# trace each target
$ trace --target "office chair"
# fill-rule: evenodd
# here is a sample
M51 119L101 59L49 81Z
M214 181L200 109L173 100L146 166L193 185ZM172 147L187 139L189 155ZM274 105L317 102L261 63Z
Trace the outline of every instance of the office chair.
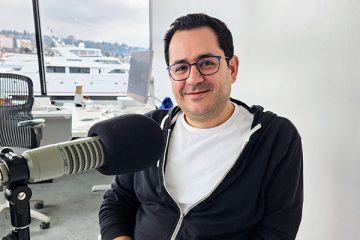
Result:
M33 84L31 79L25 76L9 73L0 73L0 147L9 147L20 153L23 150L39 147L42 134L42 128L44 125L45 119L33 119L31 112L34 100L33 91ZM40 227L43 229L50 227L50 217L32 209L30 211L31 217L41 221ZM3 200L0 204L0 213L9 208L9 203ZM36 201L35 208L43 208L43 201ZM0 188L0 194L4 199L4 194Z

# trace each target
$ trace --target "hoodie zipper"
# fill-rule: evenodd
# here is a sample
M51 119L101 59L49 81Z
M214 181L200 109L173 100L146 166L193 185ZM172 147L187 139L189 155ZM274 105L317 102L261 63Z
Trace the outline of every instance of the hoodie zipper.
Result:
M162 167L163 185L166 191L176 205L179 210L180 214L179 219L176 226L174 231L171 237L171 240L175 240L176 237L182 223L184 215L179 205L172 195L170 193L166 186L165 181L165 163L168 150L168 147L171 130L171 126L167 130L167 134L166 141L165 149L163 157L164 161L163 162ZM164 129L166 121L170 116L172 114L170 113L165 116L160 125L162 129ZM175 119L177 119L178 114L177 114L171 118L170 122L170 126L173 122L174 121L175 123ZM161 166L160 165L160 159L157 163L157 167Z
M234 162L214 188L204 197L198 201L193 205L184 213L183 214L182 210L177 202L168 190L165 183L165 172L164 170L167 153L169 138L171 130L169 129L168 128L168 132L166 144L166 150L164 156L164 162L162 166L163 183L164 187L168 194L172 199L175 203L178 208L180 213L179 218L173 233L171 236L170 240L175 240L179 232L182 223L184 218L187 214L191 210L199 204L207 199L218 187L223 181L232 168L233 168L237 161ZM254 128L251 129L241 150L237 158L238 159L240 158L252 134L254 133L261 128L261 124L257 124Z
M171 240L175 240L177 234L179 230L183 220L184 215L179 205L172 195L170 193L166 186L165 181L165 170L164 172L165 164L165 160L167 155L169 139L171 130L169 127L166 142L166 146L163 159L164 159L164 163L162 165L163 186L168 194L174 202L179 210L180 214L179 219L176 226L174 231L171 237Z
M166 187L165 182L165 177L164 178L164 185L166 190L170 196L176 204L180 212L179 220L178 221L174 231L170 238L171 240L175 240L177 236L181 226L183 220L186 215L189 211L195 207L200 203L206 200L217 188L224 179L225 177L228 173L233 167L237 161L235 161L217 184L212 190L211 192L210 192L204 197L198 201L193 205L184 213L183 214L182 210L177 202L170 193ZM239 154L238 157L238 159L241 155L248 142L249 141L246 141ZM164 174L164 166L163 168L163 176L166 176Z

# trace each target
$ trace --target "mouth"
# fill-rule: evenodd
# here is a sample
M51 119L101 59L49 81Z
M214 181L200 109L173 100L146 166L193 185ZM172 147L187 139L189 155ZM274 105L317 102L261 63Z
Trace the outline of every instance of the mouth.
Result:
M205 97L210 90L200 90L202 91L197 91L185 92L184 95L189 97L193 99L197 99Z
M210 91L208 90L204 90L200 91L195 91L183 93L186 95L199 95L203 93Z
M213 89L212 85L204 83L200 83L194 86L190 85L186 85L182 90L182 93L183 97L186 97L192 100L199 100L205 98Z

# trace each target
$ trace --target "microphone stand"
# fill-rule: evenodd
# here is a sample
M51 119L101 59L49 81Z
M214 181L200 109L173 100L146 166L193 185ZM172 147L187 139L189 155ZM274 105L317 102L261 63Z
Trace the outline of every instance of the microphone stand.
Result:
M5 191L5 197L8 201L10 206L11 223L13 227L13 230L2 238L2 240L30 240L30 235L29 226L31 221L30 210L30 199L32 195L32 191L28 186L27 181L29 178L29 173L27 165L25 159L16 155L12 150L8 148L3 148L0 153L1 162L5 163L8 171L8 177L9 179L7 187Z

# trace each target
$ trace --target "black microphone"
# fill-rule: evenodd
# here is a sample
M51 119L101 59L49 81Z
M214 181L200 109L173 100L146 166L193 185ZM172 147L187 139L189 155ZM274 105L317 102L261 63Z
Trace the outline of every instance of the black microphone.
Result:
M160 127L155 121L148 117L138 114L128 114L99 122L91 127L88 134L89 137L99 137L104 148L105 162L101 167L97 168L99 172L105 175L112 175L133 172L146 168L158 161L164 151L165 145L165 137Z
M71 141L41 147L23 152L20 157L13 154L11 150L5 150L0 154L7 154L7 158L19 162L19 158L24 160L28 169L26 178L31 182L37 182L85 171L96 168L101 173L107 175L113 175L125 173L135 172L149 167L159 160L164 151L165 145L165 140L164 135L160 127L155 121L148 117L138 114L127 114L96 123L89 130L88 137ZM0 185L6 185L11 180L12 176L19 175L15 167L11 167L9 160L0 162Z

